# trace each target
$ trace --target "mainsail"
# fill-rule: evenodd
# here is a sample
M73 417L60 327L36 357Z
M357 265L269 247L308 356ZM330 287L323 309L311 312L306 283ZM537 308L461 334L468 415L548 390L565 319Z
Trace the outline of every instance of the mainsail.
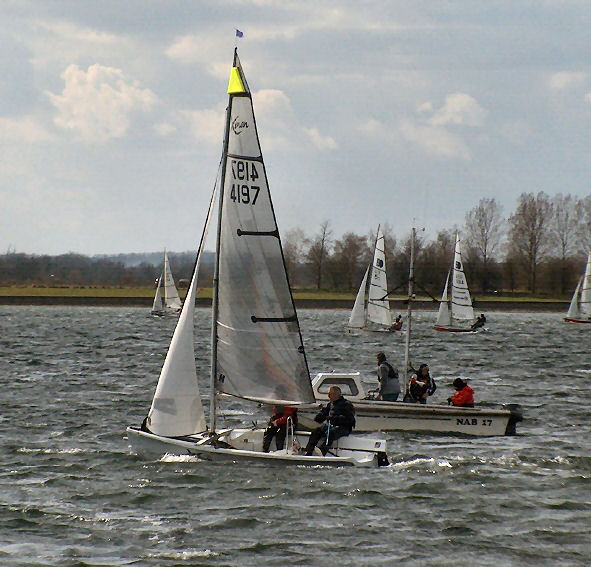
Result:
M169 436L187 435L204 431L207 428L197 380L194 350L194 317L195 299L200 262L212 214L217 187L217 183L211 198L191 282L159 379L151 408L148 414L147 425L150 431L158 435Z
M291 403L315 401L296 311L287 276L283 254L258 137L250 92L236 52L228 89L229 99L222 169L222 189L218 222L217 284L214 296L214 345L212 356L216 390L233 395L266 401Z
M590 251L588 258L584 275L579 306L580 311L582 318L591 318L591 253Z
M451 315L452 319L465 320L474 320L474 315L471 299L466 280L464 270L460 248L460 240L457 233L455 247L451 281L452 281L451 300Z
M182 304L172 275L166 250L165 249L164 256L164 295L166 308L175 311L181 308Z
M367 313L367 319L372 322L389 327L392 325L389 302L386 298L388 293L386 272L385 255L385 240L380 226L378 226L377 235L372 266L368 298Z
M392 323L389 302L386 298L388 293L385 257L385 240L380 226L378 226L373 259L366 271L360 287L358 291L348 325L351 328L365 328L368 321L389 328ZM366 302L366 291L368 298Z

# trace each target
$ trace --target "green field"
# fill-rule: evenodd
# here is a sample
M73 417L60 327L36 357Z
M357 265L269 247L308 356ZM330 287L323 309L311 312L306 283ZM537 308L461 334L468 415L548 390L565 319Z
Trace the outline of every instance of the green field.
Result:
M64 286L46 287L38 286L8 286L0 287L0 297L56 297L119 298L153 298L155 291L151 286L141 287ZM571 299L568 298L535 297L523 294L493 295L484 296L473 294L473 298L478 302L523 303L533 302L540 303L562 303ZM318 290L294 290L294 298L301 300L333 301L337 300L350 301L355 300L355 293ZM212 298L212 288L199 288L197 298ZM400 301L406 300L406 296L398 294L390 297L391 300ZM417 296L416 301L430 301L428 296ZM186 295L187 289L180 289L179 293L182 299Z

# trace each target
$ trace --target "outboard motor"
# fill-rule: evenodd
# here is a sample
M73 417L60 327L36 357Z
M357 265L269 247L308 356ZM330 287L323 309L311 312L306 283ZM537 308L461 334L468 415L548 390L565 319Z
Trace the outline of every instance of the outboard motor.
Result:
M520 404L512 404L504 404L504 407L510 411L511 413L510 417L508 421L506 430L505 435L516 435L516 423L523 421L523 410Z

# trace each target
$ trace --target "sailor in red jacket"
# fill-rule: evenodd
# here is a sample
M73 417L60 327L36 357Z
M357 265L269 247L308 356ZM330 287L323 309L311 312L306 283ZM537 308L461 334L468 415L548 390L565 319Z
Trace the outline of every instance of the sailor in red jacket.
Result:
M263 452L269 452L271 443L274 436L275 438L277 450L283 449L287 431L288 418L291 418L294 430L297 424L297 410L295 407L287 406L283 407L275 406L273 409L273 413L266 428L263 439Z
M474 398L473 396L474 392L472 388L468 386L466 382L459 378L456 378L453 383L453 387L455 388L456 392L453 396L448 398L448 403L458 407L474 407Z

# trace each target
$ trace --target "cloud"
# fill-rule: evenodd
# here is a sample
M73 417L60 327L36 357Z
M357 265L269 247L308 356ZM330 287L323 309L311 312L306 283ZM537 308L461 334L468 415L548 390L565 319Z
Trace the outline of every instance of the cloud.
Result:
M424 150L440 157L457 158L469 160L471 156L468 147L460 136L449 132L446 129L429 125L418 125L411 120L407 119L403 119L400 123L400 130L402 134L408 141L412 142Z
M258 123L260 127L260 134L266 149L306 147L311 143L314 148L323 151L329 151L337 148L337 142L331 137L321 133L317 127L308 127L302 126L302 121L296 115L289 98L283 91L275 89L263 89L253 94L253 102Z
M469 160L471 156L468 146L464 138L457 129L459 127L482 127L485 122L487 111L483 109L474 97L465 93L453 93L447 95L442 106L437 109L430 100L417 106L415 118L405 118L400 121L399 128L403 137L429 153L442 157ZM450 132L449 127L456 127L456 132Z
M225 121L225 111L223 105L213 109L209 109L194 111L184 111L179 114L184 123L188 124L193 135L198 139L208 143L220 145L222 140Z
M325 136L321 135L317 128L312 128L308 129L304 128L303 130L308 136L310 140L315 147L320 150L332 150L337 148L337 143L333 138L329 136Z
M85 71L72 63L62 74L65 84L61 96L48 92L46 93L59 113L54 119L55 125L62 129L74 131L85 141L106 141L110 138L122 138L129 129L132 112L146 112L152 109L158 98L148 89L141 89L137 81L128 82L121 70L96 64L92 65Z
M52 135L46 130L44 126L31 116L27 116L22 118L16 119L4 118L0 117L0 140L5 141L16 142L21 141L27 143L35 143L45 141L52 139Z
M587 73L583 72L559 72L552 75L549 82L550 88L553 90L563 90L569 88L578 86L584 83L587 77Z
M464 93L454 93L446 96L444 105L430 118L429 122L434 126L443 126L452 124L456 125L475 126L482 126L487 113L472 96ZM420 108L425 112L428 107L423 104Z

